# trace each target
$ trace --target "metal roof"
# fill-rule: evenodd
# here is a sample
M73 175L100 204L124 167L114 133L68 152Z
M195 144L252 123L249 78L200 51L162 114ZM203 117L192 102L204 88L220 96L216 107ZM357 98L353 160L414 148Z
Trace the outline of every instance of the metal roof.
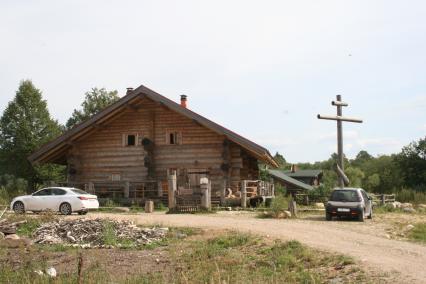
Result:
M286 170L281 172L291 177L316 177L322 174L324 172L321 170L297 170L294 172L293 172L290 170Z
M272 177L290 184L296 187L294 188L289 188L292 189L296 189L313 190L314 188L312 186L297 180L287 175L280 170L273 170L269 169L268 171L269 173Z
M81 132L96 126L104 118L119 111L133 100L139 97L145 97L162 104L168 108L193 120L207 128L212 130L219 134L226 136L228 139L239 145L251 153L256 157L274 167L279 167L267 149L220 125L196 113L165 97L142 85L137 88L129 92L119 100L98 113L89 119L79 124L55 139L44 145L28 157L29 161L33 162L46 161L52 153L65 151L67 144L71 141L73 137L77 135Z

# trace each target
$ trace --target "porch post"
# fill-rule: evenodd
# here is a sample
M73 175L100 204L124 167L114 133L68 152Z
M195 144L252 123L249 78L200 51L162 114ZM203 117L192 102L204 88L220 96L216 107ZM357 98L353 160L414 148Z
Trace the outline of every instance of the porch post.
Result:
M157 183L157 189L158 197L162 197L163 196L163 192L162 183L163 182L159 181Z
M246 180L244 180L242 181L241 194L241 206L242 208L246 208L247 206L247 195Z
M124 198L129 198L130 192L130 185L129 181L125 181L124 184Z
M169 210L171 210L175 209L176 205L176 196L177 184L176 171L173 171L168 177L168 204Z
M208 178L202 178L200 179L201 199L201 206L203 209L210 210L211 208L211 184Z

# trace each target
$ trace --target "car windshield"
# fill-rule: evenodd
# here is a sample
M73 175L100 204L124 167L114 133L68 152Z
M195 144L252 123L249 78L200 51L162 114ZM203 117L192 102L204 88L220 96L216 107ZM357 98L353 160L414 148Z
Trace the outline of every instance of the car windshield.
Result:
M353 202L359 202L360 200L360 199L357 192L353 190L336 190L331 194L330 201Z
M74 188L72 189L71 190L71 191L77 194L90 194L80 189Z

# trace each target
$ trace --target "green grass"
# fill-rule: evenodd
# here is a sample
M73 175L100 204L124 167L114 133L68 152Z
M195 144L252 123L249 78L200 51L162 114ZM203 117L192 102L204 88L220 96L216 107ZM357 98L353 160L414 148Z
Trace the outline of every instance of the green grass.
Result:
M140 272L135 272L129 275L118 275L107 273L106 268L95 264L85 270L84 283L212 283L324 283L330 280L328 272L335 267L339 267L338 277L343 282L366 282L366 277L360 268L356 267L352 258L345 256L326 253L310 249L297 241L266 243L260 239L251 235L234 232L230 232L209 238L181 239L174 237L177 233L191 235L200 231L189 228L172 228L166 243L170 264L166 271L141 274ZM17 253L22 265L16 268L6 263L0 263L0 283L77 283L77 263L73 261L68 264L76 267L67 274L59 274L57 278L53 280L43 276L35 276L33 270L44 270L48 266L44 257L41 261L29 261L28 253L23 250ZM110 236L113 228L105 223L105 237L110 244L117 240ZM46 253L45 246L36 246L35 254ZM75 257L79 250L66 251ZM112 274L120 280L111 279ZM57 251L62 251L60 247ZM336 277L335 273L332 277Z
M409 239L420 242L425 243L426 243L426 223L421 223L423 224L416 224L414 228L410 231L408 235Z

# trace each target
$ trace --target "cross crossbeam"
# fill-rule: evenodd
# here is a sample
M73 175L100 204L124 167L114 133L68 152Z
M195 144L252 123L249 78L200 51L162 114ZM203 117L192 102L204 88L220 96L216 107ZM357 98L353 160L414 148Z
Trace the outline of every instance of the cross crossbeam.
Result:
M342 188L347 184L349 184L349 180L344 172L344 165L343 142L343 137L342 122L364 123L362 119L345 117L342 116L342 108L349 105L341 100L341 95L336 95L336 101L332 101L332 105L337 107L337 116L329 116L317 114L317 119L332 120L337 121L337 130L338 158L336 170L338 175L339 186Z

